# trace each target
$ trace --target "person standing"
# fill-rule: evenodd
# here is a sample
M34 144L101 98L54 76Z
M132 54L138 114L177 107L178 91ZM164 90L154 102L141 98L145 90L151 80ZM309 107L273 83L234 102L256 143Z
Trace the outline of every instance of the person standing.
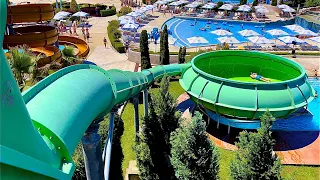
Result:
M89 42L90 35L88 30L86 35L87 39L88 44Z
M106 49L107 47L107 41L105 37L104 37L103 42Z
M82 33L84 37L85 35L85 30L83 26L82 27Z

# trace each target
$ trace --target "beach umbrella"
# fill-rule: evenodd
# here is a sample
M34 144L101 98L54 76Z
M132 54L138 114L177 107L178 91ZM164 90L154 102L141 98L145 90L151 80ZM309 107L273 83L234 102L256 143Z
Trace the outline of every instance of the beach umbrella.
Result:
M274 43L270 40L264 37L256 36L252 36L254 37L248 37L248 40L255 44L271 44Z
M206 4L214 7L218 5L217 4L212 2L210 2L208 3Z
M149 5L145 6L145 7L150 10L155 8L156 7L152 5Z
M238 32L238 33L243 36L245 37L250 36L259 36L260 34L252 30L246 29L244 30Z
M271 35L276 36L289 35L288 33L282 30L278 29L273 29L271 30L265 31Z
M71 14L71 13L63 11L59 11L61 12L56 13L54 17L53 18L53 19L58 20L62 19L66 17Z
M304 28L298 25L294 24L290 25L282 26L293 31L302 30L306 30Z
M238 44L242 42L238 41L235 37L219 37L221 38L217 38L219 42L220 41L222 43L234 44Z
M175 1L173 0L163 0L168 3Z
M133 20L133 17L132 16L128 16L124 15L126 16L121 16L117 19L120 21L125 20L130 21L128 20Z
M168 39L169 44L172 45L176 42L177 39L172 37L173 36L169 36Z
M129 16L136 17L141 16L141 13L135 12L131 12L126 15Z
M159 1L155 2L155 4L159 4L162 5L167 4L167 2L163 1Z
M142 9L138 9L134 11L135 13L142 14L146 12L147 10Z
M298 44L302 44L306 43L306 42L302 40L295 37L289 36L285 36L283 37L279 37L278 39L287 44L292 44L293 40L294 41Z
M207 5L205 5L200 8L207 9L213 9L214 7L214 6L206 4Z
M221 36L231 35L234 34L230 32L222 29L218 29L220 30L215 30L210 32L210 33L215 34Z
M285 4L280 4L282 5L277 5L278 8L282 9L291 8L291 7Z
M120 21L120 25L128 24L132 24L136 22L132 19L130 20L122 20Z
M316 37L309 38L307 39L315 42L320 43L320 36Z
M296 10L290 7L288 8L280 9L284 12L295 12Z
M181 2L177 1L178 2L173 2L168 5L172 6L177 6L181 5Z
M83 12L79 11L81 12L77 12L72 15L73 16L84 17L88 16L88 13Z
M237 11L249 12L251 9L251 7L247 5L242 5L238 7Z
M187 38L187 39L190 44L203 44L208 43L208 39L207 41L205 38L198 36L193 37Z
M129 24L124 24L122 27L122 29L127 30L137 30L139 28L139 24L131 23L127 23Z
M218 9L223 10L232 10L233 9L233 5L229 4L225 4L223 5Z
M139 9L144 11L146 11L144 12L151 10L145 7L143 7Z
M192 3L187 5L184 7L191 8L195 8L201 5L197 3Z
M299 34L300 35L311 36L315 36L319 35L310 30L305 29L303 30L296 30L295 32Z

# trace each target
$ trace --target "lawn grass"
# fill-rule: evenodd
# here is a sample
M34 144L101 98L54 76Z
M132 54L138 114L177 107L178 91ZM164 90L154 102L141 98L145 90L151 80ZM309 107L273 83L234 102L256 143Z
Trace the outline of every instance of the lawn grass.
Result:
M135 160L135 154L132 148L134 144L134 113L133 104L128 103L124 110L123 114L121 116L124 122L124 133L121 140L124 158L122 165L124 176L130 160ZM282 168L281 175L286 179L291 179L302 180L306 179L311 180L318 180L320 176L320 167L302 166L293 166L283 165ZM234 157L235 153L234 151L226 150L218 147L220 154L220 170L219 175L221 180L230 180L230 171L229 167L231 162ZM169 91L173 97L173 98L177 99L184 91L181 87L178 81L171 81L170 84ZM139 106L139 114L141 118L143 115L143 106L141 103ZM152 94L157 92L158 88L154 88L150 90L151 95Z

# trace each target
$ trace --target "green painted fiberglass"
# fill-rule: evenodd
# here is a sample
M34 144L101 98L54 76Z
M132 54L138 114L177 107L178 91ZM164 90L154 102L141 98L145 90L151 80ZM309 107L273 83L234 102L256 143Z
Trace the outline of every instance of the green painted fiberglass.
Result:
M314 91L308 82L305 70L298 64L286 58L274 55L259 52L247 51L217 51L215 52L210 52L199 55L194 58L191 63L192 65L183 74L180 80L180 84L190 96L192 100L206 108L215 112L218 114L241 119L257 119L268 109L272 112L274 116L278 118L287 116L301 107L305 106L314 99ZM250 70L258 74L271 79L271 84L250 79Z

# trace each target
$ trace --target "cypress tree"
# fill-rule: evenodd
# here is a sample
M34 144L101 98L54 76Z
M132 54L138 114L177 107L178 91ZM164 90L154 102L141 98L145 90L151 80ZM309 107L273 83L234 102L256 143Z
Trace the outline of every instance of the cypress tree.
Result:
M274 119L268 110L261 118L261 128L259 128L257 132L253 132L249 133L246 131L241 132L239 138L239 142L236 143L236 145L239 149L236 153L235 159L232 162L230 166L231 172L231 177L236 180L251 179L271 179L275 180L277 179L281 179L280 175L281 165L280 161L277 156L273 151L273 147L275 143L274 139L272 139L270 130Z
M209 139L205 131L206 130L205 125L199 112L197 112L190 122L186 123L181 123L179 128L171 134L171 143L172 147L171 152L172 155L171 162L174 167L176 177L181 180L204 180L209 179L211 180L218 179L219 165L219 154L218 150L212 143Z
M79 11L79 8L77 3L76 0L71 0L70 3L70 9L72 12L76 12Z
M173 167L170 161L170 152L171 148L170 141L170 133L176 129L178 125L178 121L180 117L176 113L176 106L175 102L172 97L168 92L169 82L167 77L163 77L161 84L161 87L159 91L158 96L152 96L150 104L150 110L148 116L143 119L141 134L140 133L138 137L134 149L136 153L137 161L140 173L140 178L143 180L156 179L166 179L164 180L176 179Z
M170 62L169 57L170 59L169 53L168 36L168 34L167 25L165 25L160 37L160 63L161 65L165 65L170 64Z
M151 68L150 57L149 52L148 41L148 37L147 32L148 31L144 30L141 32L140 43L141 60L141 69L144 70L142 69L147 69Z
M186 49L186 47L180 47L178 56L179 60L179 64L181 64L185 63Z

